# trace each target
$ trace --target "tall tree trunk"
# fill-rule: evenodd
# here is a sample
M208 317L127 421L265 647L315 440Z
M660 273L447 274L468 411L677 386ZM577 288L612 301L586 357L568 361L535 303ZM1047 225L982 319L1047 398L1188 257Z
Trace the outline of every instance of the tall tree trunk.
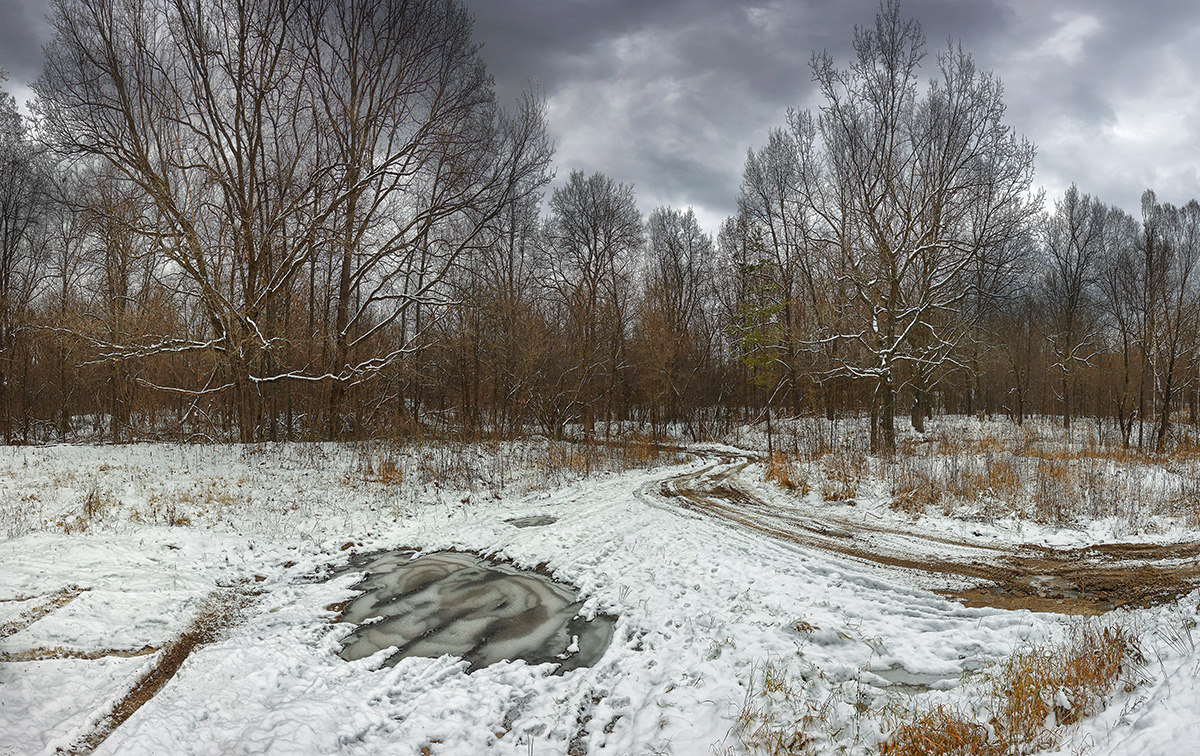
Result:
M878 452L885 455L891 455L895 450L894 401L894 388L889 376L880 380L880 416L881 446Z
M1070 431L1072 410L1071 401L1069 390L1070 386L1070 381L1069 374L1064 370L1061 380L1061 384L1063 408L1063 429Z
M1171 408L1174 392L1173 376L1174 372L1174 359L1166 367L1164 374L1164 383L1162 390L1158 429L1156 435L1156 452L1160 454L1164 452L1166 440L1169 429Z

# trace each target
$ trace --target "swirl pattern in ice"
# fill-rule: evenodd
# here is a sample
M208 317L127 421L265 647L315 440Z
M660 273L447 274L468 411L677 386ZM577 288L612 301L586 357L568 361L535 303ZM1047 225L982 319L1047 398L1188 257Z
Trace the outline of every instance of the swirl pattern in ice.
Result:
M614 618L600 615L589 621L577 616L581 605L571 588L542 575L466 553L439 553L414 558L414 552L393 552L368 558L350 566L367 574L358 587L365 592L346 606L341 619L360 625L345 641L341 656L349 661L364 658L392 646L398 649L384 662L389 666L408 656L437 657L448 653L467 660L472 670L504 660L522 659L531 664L556 663L560 672L597 663L612 638Z

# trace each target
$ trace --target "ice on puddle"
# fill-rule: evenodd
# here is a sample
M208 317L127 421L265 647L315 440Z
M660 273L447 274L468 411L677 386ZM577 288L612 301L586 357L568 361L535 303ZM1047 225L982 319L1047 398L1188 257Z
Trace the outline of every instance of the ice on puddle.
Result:
M367 657L391 646L399 648L385 663L393 667L400 659L412 656L435 657L447 654L465 658L474 670L504 660L522 659L531 664L557 663L561 672L595 664L607 648L613 632L614 618L600 615L588 622L578 616L581 605L571 589L542 575L465 553L440 553L414 558L414 552L401 551L380 555L351 564L351 569L365 571L366 577L357 587L366 591L345 607L342 620L360 625L346 640L341 656L351 661Z

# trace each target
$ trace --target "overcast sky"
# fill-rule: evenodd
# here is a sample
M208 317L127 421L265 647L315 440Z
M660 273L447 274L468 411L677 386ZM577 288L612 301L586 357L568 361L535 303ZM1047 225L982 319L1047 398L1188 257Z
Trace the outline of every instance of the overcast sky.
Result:
M502 97L512 98L533 82L547 97L550 130L556 144L557 185L573 169L604 172L618 181L634 184L643 213L659 205L692 206L708 230L734 211L746 149L763 145L769 128L783 124L788 107L817 108L808 63L813 51L829 50L842 68L849 64L854 25L873 24L878 0L780 0L776 2L738 2L734 0L474 0L467 4L476 17L476 35ZM952 38L1005 83L1008 123L1038 146L1036 183L1055 197L1074 181L1082 190L1137 214L1142 190L1154 187L1161 201L1181 203L1200 195L1200 8L1191 0L905 0L901 14L921 21L928 39L925 73L933 71L933 55ZM0 65L11 73L5 88L23 102L41 66L40 46L47 39L46 0L0 0Z

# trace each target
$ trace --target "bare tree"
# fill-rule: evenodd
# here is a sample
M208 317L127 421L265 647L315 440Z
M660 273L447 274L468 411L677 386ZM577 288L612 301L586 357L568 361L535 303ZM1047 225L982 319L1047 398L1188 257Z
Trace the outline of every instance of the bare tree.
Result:
M661 408L664 420L670 422L686 421L691 428L692 412L705 397L699 381L711 362L713 333L712 304L714 297L713 277L715 270L714 246L712 238L701 230L692 210L657 208L649 217L649 249L638 323L641 358L640 382L655 412Z
M644 241L644 231L632 188L599 173L588 176L573 170L564 186L554 190L550 201L548 282L555 295L570 357L567 380L563 383L571 404L582 418L587 435L592 436L597 405L603 400L610 415L626 364L626 323L630 311L631 279L636 254Z
M1046 252L1046 269L1041 286L1041 295L1047 311L1048 335L1054 360L1050 368L1058 374L1064 428L1069 428L1075 407L1074 378L1079 367L1092 364L1101 347L1101 322L1097 316L1099 267L1105 251L1106 229L1109 219L1109 208L1089 194L1081 194L1073 184L1056 204L1054 211L1044 221L1044 241Z
M773 283L768 289L776 294L781 328L776 330L782 341L774 349L784 383L782 388L792 412L797 409L801 378L801 339L813 329L813 317L820 317L810 309L819 298L815 285L819 273L818 264L812 253L813 234L801 176L803 156L798 149L795 134L778 127L769 133L767 144L758 150L749 150L745 163L738 201L739 217L762 246L765 265L757 273L770 277Z
M543 390L544 370L556 339L547 333L538 282L541 243L537 195L512 203L497 221L494 243L467 251L451 277L451 296L458 304L434 337L434 361L441 363L440 373L457 391L463 430L476 431L490 412L490 429L499 433L518 434L530 408L537 405L537 397Z
M341 203L318 204L314 187L325 171L313 158L314 124L301 92L308 53L292 31L298 6L269 0L143 3L138 0L64 0L54 3L56 36L49 45L45 72L35 85L48 131L67 153L106 160L154 207L136 231L163 248L179 273L178 287L204 311L211 332L207 340L183 341L165 333L135 346L113 345L127 357L165 350L207 350L219 354L225 370L215 385L199 389L171 387L191 393L232 392L241 441L253 441L257 422L255 378L262 375L264 354L273 347L263 323L319 238L319 221Z
M1145 345L1146 305L1144 284L1146 280L1140 230L1134 218L1123 211L1114 208L1106 225L1105 255L1100 265L1099 284L1104 305L1121 362L1120 388L1114 402L1123 445L1129 446L1134 421L1144 412L1144 383L1141 357ZM1139 376L1135 387L1134 375Z
M50 169L42 151L30 137L12 96L0 88L0 432L6 444L14 441L15 388L25 386L21 359L23 335L28 331L27 311L39 285L45 277L46 237L50 231L46 226L51 186ZM0 68L0 86L6 79L6 73Z
M336 193L346 200L331 218L337 274L330 416L332 435L337 436L343 386L355 383L413 348L405 343L382 355L377 348L356 356L356 352L398 321L405 320L402 338L445 298L439 286L464 250L487 248L499 238L507 209L535 194L547 181L551 151L544 127L543 102L528 94L511 116L496 105L490 82L471 37L471 18L463 6L438 0L391 2L314 0L307 9L312 48L316 51L315 90L327 155L337 167Z
M185 340L162 334L135 346L114 344L114 351L130 357L171 350L214 352L223 366L223 376L202 389L159 385L175 392L231 394L241 441L252 441L258 432L264 387L284 380L329 383L330 434L340 434L342 388L366 380L411 351L404 342L385 346L379 336L430 299L461 248L478 242L498 212L549 161L539 103L529 101L514 118L498 108L470 33L470 18L459 3L438 0L334 3L321 0L54 0L54 29L44 74L36 85L47 130L66 152L108 160L154 207L137 231L163 249L178 273L177 288L199 306L208 321L208 338ZM322 254L328 262L333 313L327 364L287 365L289 348L281 328L302 275ZM405 324L410 332L422 318L416 315Z
M980 258L996 254L1029 217L1034 148L1004 125L1003 87L993 75L978 71L969 55L953 45L937 56L937 74L923 95L918 92L918 74L924 55L924 36L918 23L900 19L898 3L888 0L872 28L856 29L854 45L858 57L849 70L839 70L828 53L814 56L811 67L825 103L819 114L792 113L791 127L799 157L799 179L810 218L809 244L819 249L828 271L820 290L845 292L809 339L813 345L837 344L835 372L874 383L880 448L894 449L894 396L903 385L913 385L918 395L929 389L935 370L962 364L958 349L971 324L963 321L963 303L975 282L969 274Z
M1173 402L1194 378L1194 356L1200 341L1200 205L1194 200L1182 207L1160 204L1152 190L1142 196L1144 259L1152 263L1146 270L1146 320L1150 325L1145 350L1157 401L1157 428L1155 434L1155 451L1164 452L1171 421Z

